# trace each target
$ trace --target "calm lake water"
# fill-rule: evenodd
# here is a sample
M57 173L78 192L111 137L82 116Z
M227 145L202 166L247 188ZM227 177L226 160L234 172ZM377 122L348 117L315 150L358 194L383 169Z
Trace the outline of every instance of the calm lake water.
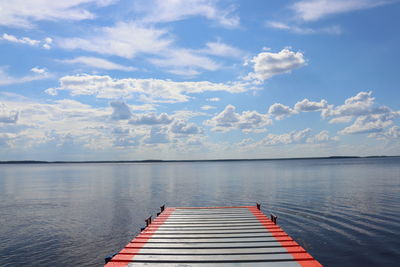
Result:
M145 218L158 212L161 205L165 203L169 206L209 206L252 205L257 201L262 203L262 210L268 214L272 211L279 217L278 224L325 266L396 266L400 261L400 158L361 159L278 160L274 161L167 163L119 164L54 164L0 165L0 266L103 266L104 256L118 251L130 241L144 225Z

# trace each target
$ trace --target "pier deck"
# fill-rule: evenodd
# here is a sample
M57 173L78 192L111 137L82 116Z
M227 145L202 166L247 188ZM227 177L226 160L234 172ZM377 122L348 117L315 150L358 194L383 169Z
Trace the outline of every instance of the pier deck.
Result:
M220 266L266 266L289 267L301 266L306 267L323 266L255 206L240 206L238 207L214 207L192 208L167 208L136 237L107 263L105 267L127 266L131 267L140 266L174 266L187 267L192 266L197 267Z

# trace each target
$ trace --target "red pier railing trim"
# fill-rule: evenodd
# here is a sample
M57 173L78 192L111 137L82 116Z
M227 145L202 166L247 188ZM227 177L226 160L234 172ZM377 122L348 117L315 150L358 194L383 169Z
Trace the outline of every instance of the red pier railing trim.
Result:
M142 247L144 246L154 233L157 229L160 226L164 223L173 212L176 208L166 208L162 213L163 217L158 217L154 220L152 224L150 224L152 227L152 231L148 231L149 226L130 242L136 244L135 248L128 248L126 247L123 249L116 255L111 259L111 261L106 264L105 267L123 267L128 266L129 262L133 262L135 255L137 255Z
M269 230L273 229L283 231L280 227L274 224L273 228L271 227L271 223L264 223L267 221L272 222L268 217L259 210L258 210L256 206L252 206L248 208L253 214L268 231L270 231L275 238L292 256L302 267L322 267L322 265L303 249L304 253L300 254L293 251L293 247L298 247L302 248L299 244L289 237L290 240L288 240L288 237L284 237L278 234Z

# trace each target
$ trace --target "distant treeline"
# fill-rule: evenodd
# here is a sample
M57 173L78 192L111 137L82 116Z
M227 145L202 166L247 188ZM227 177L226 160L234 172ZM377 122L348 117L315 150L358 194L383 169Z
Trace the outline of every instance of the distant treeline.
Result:
M155 159L143 160L120 160L114 161L116 160L102 161L40 161L32 160L10 161L0 161L0 164L57 164L78 163L149 163L166 162L164 163L173 162L217 162L240 161L261 161L284 160L304 160L327 159L340 159L363 158L391 158L400 157L400 156L367 156L363 157L357 156L331 156L329 157L320 157L286 158L271 158L249 159L211 159L189 160L159 160Z

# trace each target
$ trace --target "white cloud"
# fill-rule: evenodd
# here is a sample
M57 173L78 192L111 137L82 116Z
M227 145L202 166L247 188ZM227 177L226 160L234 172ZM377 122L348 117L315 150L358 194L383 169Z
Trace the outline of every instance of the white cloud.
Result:
M249 61L253 64L254 72L251 72L244 78L250 80L255 80L261 82L270 78L276 75L288 73L295 69L299 68L306 65L306 61L303 54L300 52L294 52L286 48L277 53L269 52L262 52Z
M219 23L220 25L231 28L238 27L240 22L239 17L233 13L235 9L233 6L228 6L224 5L224 8L218 6L218 1L200 0L193 0L189 1L185 0L153 0L149 5L149 1L140 1L135 4L138 12L147 14L141 21L155 23L160 23L177 21L186 19L195 16L201 16Z
M306 129L299 131L293 131L289 133L281 134L269 134L263 139L259 142L256 144L259 145L270 146L275 145L301 143L305 143L308 138L309 138L311 134L311 130L310 128L306 128Z
M63 99L48 103L40 103L29 101L21 102L7 101L8 110L18 110L18 124L7 124L18 126L17 128L3 127L3 131L14 134L13 139L20 149L40 149L39 146L47 144L52 149L60 147L72 140L75 145L70 149L82 149L81 145L87 144L91 140L96 140L100 142L101 132L109 116L109 110L102 108L94 108L88 105L69 99Z
M185 135L200 134L203 132L201 128L195 124L193 123L188 123L187 121L181 120L176 120L171 124L170 129L172 133Z
M151 125L170 124L173 120L173 118L169 116L169 115L165 113L161 113L160 115L156 115L155 113L148 113L146 114L135 114L131 120L129 122L130 124L141 125Z
M372 107L374 103L374 99L375 98L371 97L372 93L371 91L369 92L359 92L356 96L346 99L344 104L336 107L329 105L327 109L322 112L323 117L336 116L342 117L343 116L354 116L367 115L372 113Z
M51 44L53 43L53 39L49 37L48 37L44 39L44 44L42 44L42 47L46 49L51 49Z
M73 59L65 60L61 60L61 62L69 64L82 64L95 68L100 69L111 70L132 71L136 70L136 68L128 66L120 65L104 59L95 57L91 57L81 56L82 57L77 57Z
M328 104L326 100L322 100L319 102L309 101L308 99L304 99L301 101L296 103L294 107L295 110L299 112L310 112L322 110L322 109L326 109L328 106Z
M64 1L42 0L14 0L12 1L0 1L0 25L22 28L31 28L35 26L33 22L42 21L49 21L70 20L75 21L95 18L94 14L90 12L87 8L89 4L94 4L98 6L107 6L115 1L93 0L74 0Z
M342 116L344 117L339 117L331 119L331 120L328 122L332 124L337 123L346 123L350 122L353 118L352 116Z
M263 130L266 126L271 124L272 122L267 114L261 114L255 111L244 111L240 114L235 112L236 108L232 105L227 105L223 111L212 118L203 123L207 126L211 126L213 131L217 131L226 132L232 130L238 129L244 132L249 132Z
M203 105L201 108L201 109L206 111L207 110L215 109L216 107L215 106L207 105Z
M125 102L119 101L112 101L114 102L110 102L110 106L112 107L113 111L111 118L113 120L126 120L130 119L132 115L129 107Z
M281 120L286 117L296 113L296 111L285 105L279 103L275 103L269 107L268 112L271 115L275 116L276 119Z
M325 117L329 117L333 116L340 117L346 117L350 116L354 118L354 117L361 116L376 115L378 114L390 116L398 114L398 112L392 110L388 107L384 106L376 106L374 102L376 100L372 96L372 91L367 92L359 92L356 96L346 99L344 104L335 107L329 104L327 109L323 111L322 115Z
M201 69L210 71L214 71L220 68L220 65L216 62L208 57L199 54L194 51L187 49L169 49L162 53L161 57L149 59L151 63L157 66L165 68L173 68L169 71L178 74L190 76L195 75L199 73L196 69Z
M374 115L362 116L358 117L353 124L347 127L340 131L338 132L341 134L357 134L372 133L379 132L383 131L386 127L390 126L393 122L392 120L389 120L383 116L379 114L378 115Z
M150 135L143 138L143 143L146 144L165 144L170 142L170 139L166 128L158 126L152 126L151 130L150 131Z
M6 104L0 103L0 123L15 123L18 121L19 113L18 111L9 109Z
M127 147L138 146L139 144L139 136L135 135L129 128L125 128L118 126L113 129L112 130L112 135L114 136L113 145L116 147Z
M232 57L240 57L244 54L243 53L240 49L237 48L221 42L208 42L205 49L201 50L203 53L217 56Z
M0 66L0 86L23 83L49 78L50 76L45 70L37 67L32 68L31 71L35 73L32 75L27 75L20 77L16 77L11 75L6 72L7 68L6 66Z
M267 21L265 24L266 27L291 32L296 34L307 35L320 33L324 33L338 35L342 33L342 30L340 26L336 25L320 28L313 28L296 25L287 24L282 22L274 21Z
M46 74L47 72L47 70L45 68L35 67L31 69L31 71L37 74Z
M145 104L141 105L129 105L131 110L138 111L149 111L156 110L156 105L152 104Z
M35 46L42 45L42 48L48 49L52 49L51 48L50 44L52 43L52 38L48 37L47 37L41 41L42 40L38 40L32 39L28 37L23 37L19 38L13 35L5 33L3 33L3 34L0 38L0 40L4 40L10 42L22 44L25 44L31 46Z
M125 22L120 21L113 26L107 27L98 27L93 29L91 33L84 37L63 38L55 39L58 46L65 49L72 50L78 49L98 53L102 55L112 55L131 59L139 55L146 54L146 60L154 65L163 69L167 72L182 76L193 77L200 74L200 70L204 71L214 71L220 68L220 64L208 56L239 57L242 53L239 49L220 42L210 42L205 45L208 47L201 49L187 49L176 45L173 37L166 28L158 28L151 24L146 23L138 20ZM110 69L131 70L119 65L114 65L114 63L98 64L99 59L80 57L80 58L65 62L70 63L77 62L92 66L106 66ZM156 18L160 18L161 14L157 14ZM190 2L186 1L179 4L185 3Z
M337 142L339 139L340 138L336 136L332 137L329 136L329 132L326 130L324 130L319 133L315 135L310 137L307 139L307 143L318 143L316 144L322 143Z
M17 38L16 36L5 33L4 33L1 39L11 42L19 43L22 44L26 44L31 46L35 46L39 44L41 42L38 40L31 39L27 37Z
M373 133L368 136L369 137L375 138L380 140L391 141L396 141L400 140L400 127L398 126L392 126L392 127L383 132Z
M298 17L305 21L315 21L327 16L337 14L376 7L378 6L388 4L394 1L382 0L303 0L293 4L290 9L294 10Z
M57 39L56 41L59 46L66 49L78 49L108 55L114 55L126 58L134 58L138 53L157 54L169 47L173 40L166 36L167 32L166 30L143 26L133 22L118 22L115 26L98 28L94 30L95 33L84 38L65 38Z
M217 102L220 101L220 98L216 97L212 98L207 98L207 101L213 102Z
M210 115L209 114L202 112L197 112L189 110L177 110L179 111L174 111L173 116L174 118L183 120L187 120L194 117L206 116Z
M374 102L376 100L372 96L372 91L367 92L360 92L356 95L345 100L344 104L339 106L327 105L327 108L322 110L322 116L325 118L333 117L328 123L342 123L349 122L355 119L353 124L339 131L340 134L358 134L382 132L386 127L390 126L393 122L392 120L400 115L400 111L394 111L386 106L376 106Z
M135 79L131 78L121 79L113 79L109 76L102 76L82 74L83 75L67 76L60 78L60 87L47 89L46 92L51 95L57 94L58 91L63 90L69 91L73 96L78 95L94 95L99 98L116 99L123 97L130 97L135 96L140 100L146 102L183 102L188 101L190 97L188 94L202 93L208 91L225 91L231 93L238 93L258 89L245 83L238 82L232 83L214 83L206 81L192 82L175 82L170 80L148 79Z

